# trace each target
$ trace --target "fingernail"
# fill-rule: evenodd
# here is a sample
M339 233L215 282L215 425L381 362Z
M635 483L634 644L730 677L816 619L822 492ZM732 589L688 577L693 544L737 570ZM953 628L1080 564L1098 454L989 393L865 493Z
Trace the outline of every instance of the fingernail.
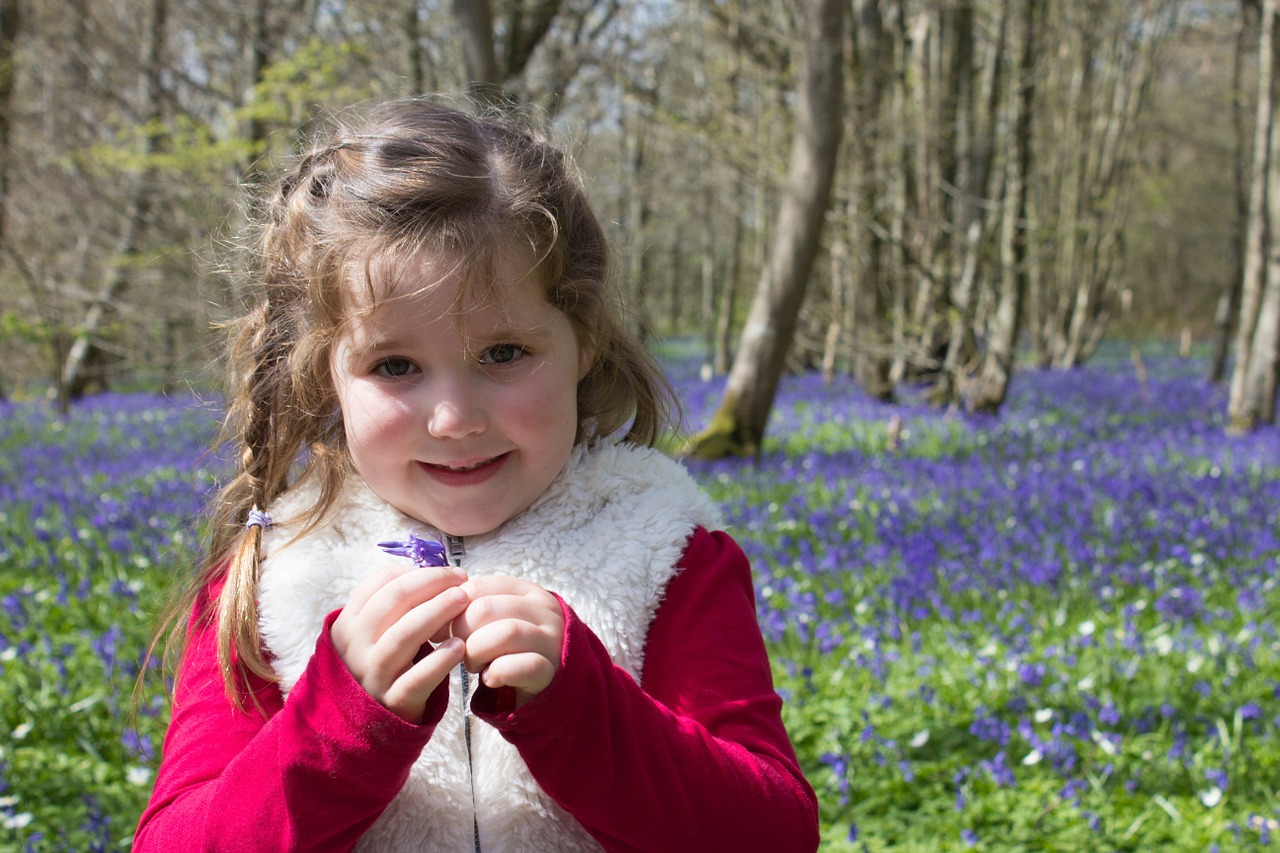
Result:
M464 643L460 638L452 637L443 642L438 648L446 651L450 653L456 653L461 654L464 648Z

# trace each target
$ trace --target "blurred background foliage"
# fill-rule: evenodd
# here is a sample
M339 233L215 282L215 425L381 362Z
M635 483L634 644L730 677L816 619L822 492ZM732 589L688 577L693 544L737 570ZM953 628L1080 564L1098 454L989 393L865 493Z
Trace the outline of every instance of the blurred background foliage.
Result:
M235 249L261 175L307 143L329 111L376 98L464 92L507 108L523 109L574 150L618 246L619 274L648 333L701 335L708 374L729 371L752 293L761 287L779 223L806 56L816 49L803 21L820 4L740 0L252 0L0 0L0 390L17 400L47 394L65 402L92 391L209 383L219 346L215 325L236 306ZM1104 337L1222 342L1210 370L1221 381L1236 331L1257 109L1260 46L1268 17L1258 0L849 0L838 31L819 34L841 57L845 83L828 132L842 139L816 260L790 297L799 320L786 341L786 368L853 374L871 395L886 399L904 381L934 381L936 402L992 410L1000 406L1012 358L1065 369L1084 362Z

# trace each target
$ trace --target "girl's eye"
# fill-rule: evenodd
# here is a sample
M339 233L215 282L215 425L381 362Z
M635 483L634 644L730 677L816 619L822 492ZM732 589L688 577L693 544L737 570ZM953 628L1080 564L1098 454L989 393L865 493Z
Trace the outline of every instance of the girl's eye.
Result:
M503 365L511 363L519 359L525 352L524 348L516 344L504 343L489 347L482 355L480 360L482 364L497 365Z
M373 369L374 374L387 378L404 378L414 371L414 365L409 359L394 357L381 360Z

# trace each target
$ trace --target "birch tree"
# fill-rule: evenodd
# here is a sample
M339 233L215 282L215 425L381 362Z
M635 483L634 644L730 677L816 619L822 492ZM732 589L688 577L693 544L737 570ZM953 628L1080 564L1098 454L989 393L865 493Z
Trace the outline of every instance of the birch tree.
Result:
M1280 83L1280 41L1277 37L1277 0L1263 0L1259 32L1258 87L1253 158L1250 173L1249 215L1245 240L1240 318L1236 340L1236 361L1231 378L1228 403L1228 430L1235 432L1249 431L1261 423L1274 423L1276 394L1276 363L1280 353L1280 188L1280 137L1276 130L1276 99Z
M1241 0L1236 24L1235 43L1232 60L1231 97L1232 126L1235 142L1233 169L1236 214L1238 226L1232 245L1232 267L1225 291L1220 295L1215 315L1214 348L1210 363L1209 380L1217 384L1225 379L1232 334L1238 323L1245 272L1245 234L1249 220L1250 197L1249 172L1246 162L1248 146L1245 128L1244 68L1252 34L1253 47L1258 46L1257 23L1260 12L1259 0Z

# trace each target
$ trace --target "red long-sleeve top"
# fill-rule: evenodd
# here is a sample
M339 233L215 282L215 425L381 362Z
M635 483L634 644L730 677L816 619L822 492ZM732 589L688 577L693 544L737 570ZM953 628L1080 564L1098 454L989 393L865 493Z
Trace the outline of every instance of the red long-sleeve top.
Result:
M482 687L473 700L472 712L515 745L538 783L609 851L812 851L818 846L816 796L803 776L780 717L781 707L758 626L749 564L729 536L700 529L692 537L648 633L641 684L614 664L598 638L563 602L566 624L561 666L548 689L517 710L502 710L494 691ZM257 678L249 685L265 712L236 710L226 697L217 662L214 628L193 621L156 784L135 836L135 851L348 851L394 798L446 709L447 683L432 693L422 725L409 724L380 705L359 686L336 653L327 630L331 615L305 672L285 699L275 684Z

